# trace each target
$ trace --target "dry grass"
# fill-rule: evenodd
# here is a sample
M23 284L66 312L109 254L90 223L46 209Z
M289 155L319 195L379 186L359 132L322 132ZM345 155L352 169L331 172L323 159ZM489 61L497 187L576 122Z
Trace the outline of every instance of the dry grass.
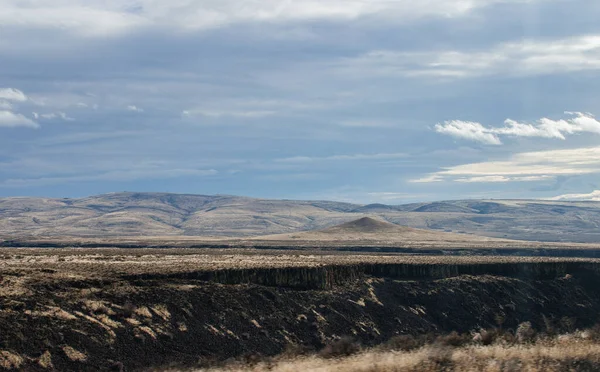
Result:
M72 361L84 362L87 360L87 356L83 353L75 349L70 346L65 346L64 345L63 350L66 356Z
M48 369L54 369L54 367L52 361L52 356L51 354L47 349L40 357L38 360L38 364L43 368Z
M22 357L9 351L4 350L0 350L0 368L7 369L7 370L12 369L17 369L22 365L23 361Z
M215 372L249 372L272 371L288 372L297 371L332 372L397 372L460 371L483 371L487 372L514 371L548 372L559 371L585 371L598 370L600 366L600 344L574 336L570 336L528 345L508 345L496 344L487 346L475 345L456 347L433 345L426 346L413 351L378 351L370 350L353 355L335 359L312 356L303 356L271 362L261 362L254 365L235 364L224 368L197 370Z
M351 252L352 253L311 251L235 249L114 249L94 248L90 249L72 248L47 248L43 249L21 248L0 248L0 271L6 273L12 270L35 269L37 273L55 277L63 275L73 278L78 276L91 277L97 275L103 277L125 274L160 273L168 273L238 269L313 267L320 267L330 265L378 264L443 265L455 265L529 263L560 263L573 262L600 263L600 259L585 258L498 256L418 256L412 255Z

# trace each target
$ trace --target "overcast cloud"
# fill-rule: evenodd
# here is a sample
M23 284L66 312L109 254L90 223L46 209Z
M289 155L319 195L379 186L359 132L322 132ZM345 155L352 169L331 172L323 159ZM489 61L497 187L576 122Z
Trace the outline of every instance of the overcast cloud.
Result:
M599 123L600 81L600 3L594 0L373 0L325 1L137 0L6 0L0 10L0 195L80 196L115 191L160 191L269 197L335 199L359 202L402 202L479 197L596 199L600 175Z

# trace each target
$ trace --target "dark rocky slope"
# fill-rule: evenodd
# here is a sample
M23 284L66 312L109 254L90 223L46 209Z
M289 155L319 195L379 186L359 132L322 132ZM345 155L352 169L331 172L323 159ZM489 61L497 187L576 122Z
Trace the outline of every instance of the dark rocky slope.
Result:
M0 297L0 354L6 367L11 359L19 368L29 370L104 370L111 369L141 370L153 367L202 365L251 354L272 355L280 353L292 344L318 349L338 337L350 335L366 345L380 344L396 334L459 331L495 326L499 317L505 319L504 327L513 328L522 321L530 321L538 328L544 327L543 317L558 319L566 316L576 320L576 326L583 327L596 323L600 310L599 278L594 268L564 276L564 268L519 275L519 269L509 276L461 275L436 279L424 276L419 280L391 278L384 269L378 276L361 274L353 279L327 289L299 289L251 284L221 284L192 278L150 276L124 278L53 280L51 271L42 279L27 282L25 273L5 273L1 284L4 295Z

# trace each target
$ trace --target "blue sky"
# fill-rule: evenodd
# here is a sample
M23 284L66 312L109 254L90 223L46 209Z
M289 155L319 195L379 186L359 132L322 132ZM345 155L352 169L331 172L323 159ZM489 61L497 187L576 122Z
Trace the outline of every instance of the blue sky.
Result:
M120 191L157 191L209 194L231 194L278 198L322 199L397 204L416 201L470 198L541 198L600 199L600 79L600 2L593 0L327 0L194 1L188 0L3 0L0 9L0 196L36 196L73 197Z

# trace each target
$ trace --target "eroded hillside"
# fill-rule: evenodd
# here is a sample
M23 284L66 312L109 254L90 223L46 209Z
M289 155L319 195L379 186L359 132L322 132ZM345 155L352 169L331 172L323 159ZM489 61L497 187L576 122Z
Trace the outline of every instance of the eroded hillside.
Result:
M157 193L115 193L78 199L0 198L0 236L7 238L30 236L65 237L161 236L246 237L289 233L326 228L366 216L374 217L396 224L416 228L510 239L526 240L581 242L600 242L600 202L557 202L525 200L476 200L424 203L390 206L380 204L362 205L324 201L269 200L230 196L212 196Z

